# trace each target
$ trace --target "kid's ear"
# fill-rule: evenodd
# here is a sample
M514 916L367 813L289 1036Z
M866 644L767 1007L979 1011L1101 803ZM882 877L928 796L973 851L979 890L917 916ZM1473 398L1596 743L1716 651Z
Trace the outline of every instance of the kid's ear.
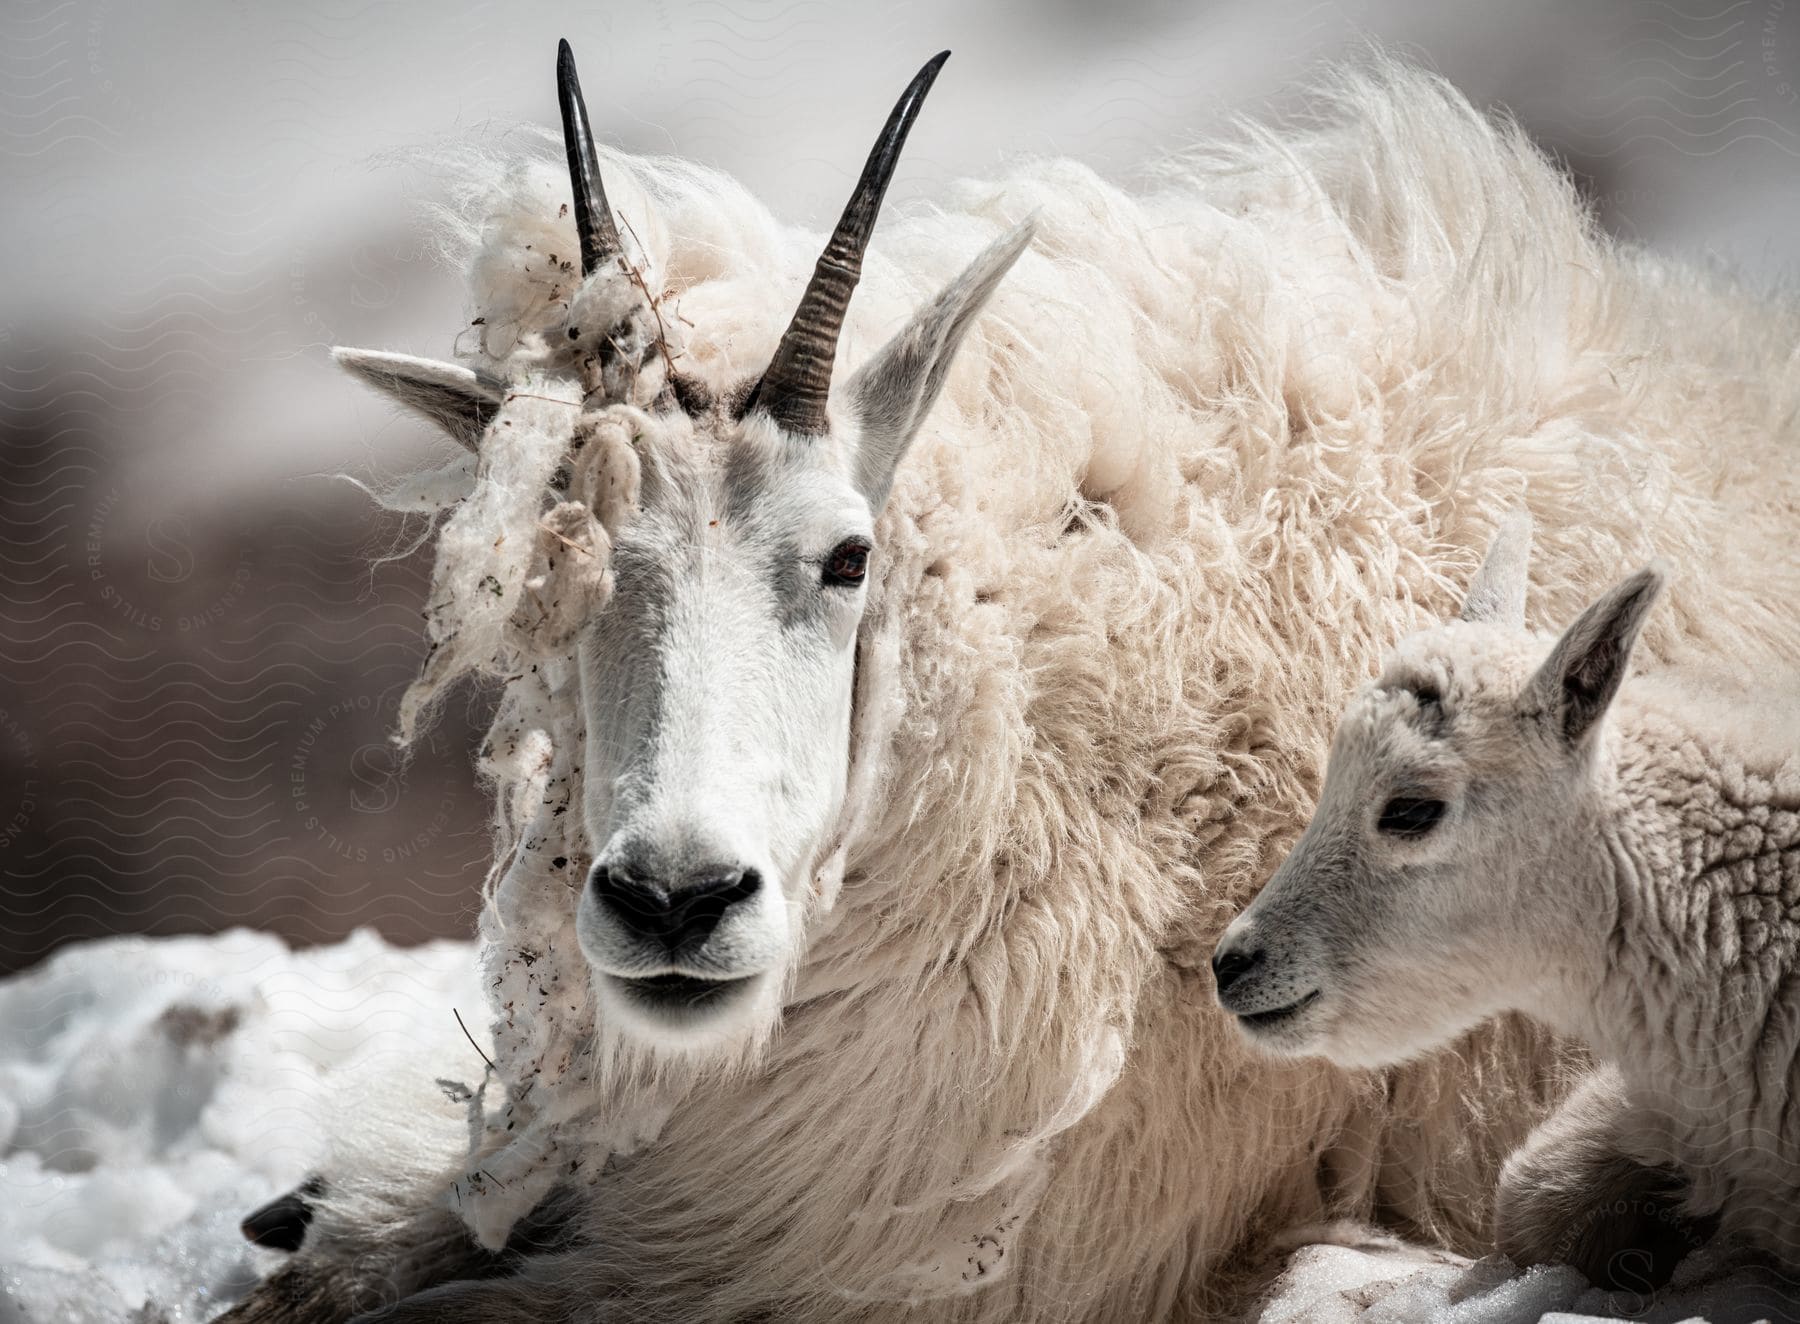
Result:
M1461 613L1463 621L1500 624L1519 629L1524 627L1529 558L1533 524L1529 511L1514 509L1501 522L1494 533L1483 561L1469 587Z
M500 383L461 365L394 353L339 347L332 349L333 358L341 367L442 428L449 436L473 452L499 407L505 391Z
M1637 571L1588 608L1566 631L1525 690L1528 709L1541 713L1570 746L1578 744L1597 726L1620 687L1627 670L1631 651L1642 625L1664 582L1663 572L1654 565Z

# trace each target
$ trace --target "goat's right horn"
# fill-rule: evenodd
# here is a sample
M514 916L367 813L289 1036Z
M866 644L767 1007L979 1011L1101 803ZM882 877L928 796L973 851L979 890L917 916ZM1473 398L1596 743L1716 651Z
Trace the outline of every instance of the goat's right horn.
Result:
M838 338L852 293L860 277L862 257L899 156L925 96L950 53L946 50L927 62L906 89L892 111L866 163L858 184L819 260L799 306L780 341L769 366L744 406L746 411L758 409L790 432L816 436L828 431L826 406Z
M570 46L566 39L559 42L557 65L558 96L573 193L574 214L578 232L583 276L587 276L623 251L623 244L604 191L594 144Z

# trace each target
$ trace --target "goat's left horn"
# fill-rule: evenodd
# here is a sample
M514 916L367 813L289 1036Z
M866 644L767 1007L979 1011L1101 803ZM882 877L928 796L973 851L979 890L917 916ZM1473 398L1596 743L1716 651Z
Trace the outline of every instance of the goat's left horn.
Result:
M759 409L788 431L816 436L828 430L826 407L838 339L852 292L858 282L863 256L900 153L927 92L950 53L946 50L929 61L912 80L892 111L868 159L855 190L817 264L806 291L765 372L746 404L746 410Z
M583 276L590 275L606 261L623 251L623 244L604 191L594 144L570 46L566 39L559 42L557 65L558 96L573 193L574 214L578 231Z

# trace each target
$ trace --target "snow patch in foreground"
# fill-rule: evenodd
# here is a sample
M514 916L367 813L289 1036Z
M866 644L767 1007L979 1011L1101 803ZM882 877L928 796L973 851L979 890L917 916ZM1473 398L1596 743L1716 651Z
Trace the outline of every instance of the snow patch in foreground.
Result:
M472 945L452 942L399 950L366 930L335 946L294 953L273 937L242 930L211 937L107 940L68 947L39 967L0 984L0 1324L185 1324L217 1314L283 1257L247 1246L236 1227L243 1214L319 1169L378 1160L383 1135L440 1136L449 1154L465 1135L464 1111L433 1083L438 1077L479 1082L483 1064L452 1015L454 1007L483 1042L486 1017ZM1627 1318L1661 1324L1698 1319L1714 1324L1800 1324L1800 1296L1793 1285L1750 1270L1723 1271L1697 1253L1679 1268L1674 1286L1654 1300L1599 1293L1567 1267L1517 1273L1503 1260L1470 1261L1349 1225L1332 1225L1302 1235L1260 1316L1262 1324L1505 1324ZM360 1115L378 1157L360 1160L332 1143L335 1120Z
M1499 1255L1475 1261L1446 1252L1411 1246L1369 1229L1340 1223L1316 1230L1316 1241L1295 1249L1258 1318L1258 1324L1522 1324L1572 1324L1595 1320L1632 1320L1644 1324L1756 1324L1800 1324L1800 1300L1795 1284L1764 1270L1724 1266L1701 1249L1677 1267L1672 1283L1660 1294L1608 1293L1592 1287L1579 1272L1566 1266L1538 1266L1522 1273Z
M430 1097L435 1076L480 1080L483 1065L455 1021L455 1007L478 1035L486 1021L472 945L446 942L399 950L365 930L334 946L295 952L272 936L239 930L211 937L109 939L65 948L40 966L0 984L0 1324L113 1324L127 1320L183 1322L210 1319L283 1257L248 1246L236 1225L252 1208L296 1184L326 1158L332 1122L406 1081L411 1098Z

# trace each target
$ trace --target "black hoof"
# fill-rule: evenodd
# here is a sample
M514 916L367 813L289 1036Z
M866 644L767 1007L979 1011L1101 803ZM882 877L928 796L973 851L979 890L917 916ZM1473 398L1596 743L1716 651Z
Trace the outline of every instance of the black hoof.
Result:
M1668 1283L1678 1263L1717 1234L1719 1220L1716 1215L1694 1216L1682 1209L1689 1188L1687 1180L1673 1169L1648 1169L1649 1179L1641 1191L1615 1201L1577 1241L1569 1258L1597 1287L1613 1292L1653 1293Z
M323 1179L315 1176L308 1179L295 1189L256 1209L242 1220L240 1227L245 1238L254 1244L286 1252L296 1252L303 1243L307 1229L314 1215L313 1201L324 1193Z

